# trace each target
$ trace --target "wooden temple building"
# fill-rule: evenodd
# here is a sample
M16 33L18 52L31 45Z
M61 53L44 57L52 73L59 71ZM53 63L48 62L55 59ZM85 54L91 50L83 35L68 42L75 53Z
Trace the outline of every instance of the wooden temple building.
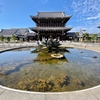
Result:
M55 38L59 37L60 40L64 40L63 39L68 31L72 29L71 27L66 27L66 24L71 17L72 16L66 16L65 12L37 12L37 15L35 16L30 16L32 20L36 23L36 27L30 27L30 29L36 33L38 40L42 41L43 38L47 38L47 39L51 37L54 39Z

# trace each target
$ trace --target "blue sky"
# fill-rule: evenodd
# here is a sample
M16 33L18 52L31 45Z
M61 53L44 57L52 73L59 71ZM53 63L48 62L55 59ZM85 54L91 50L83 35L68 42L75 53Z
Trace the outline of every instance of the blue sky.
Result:
M65 15L72 15L71 19L70 19L66 25L66 26L71 27L73 27L74 28L70 31L78 31L79 33L80 29L86 30L89 33L100 33L100 29L99 29L96 27L100 25L100 0L0 0L0 6L1 4L0 11L1 9L0 16L0 29L11 28L22 28L35 27L35 23L33 22L29 16L30 15L36 15L36 13L40 11L41 12L46 12L50 11L51 12L59 11L63 11L67 14Z

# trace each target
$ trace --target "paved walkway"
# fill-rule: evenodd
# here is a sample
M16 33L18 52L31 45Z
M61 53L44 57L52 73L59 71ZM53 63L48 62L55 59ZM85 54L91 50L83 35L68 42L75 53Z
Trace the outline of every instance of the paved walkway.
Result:
M52 93L45 93L33 92L21 91L17 90L4 87L0 86L0 100L100 100L100 85L89 89L87 89L78 91L68 92ZM65 42L67 43L61 43L65 46L82 48L87 49L93 50L99 52L100 52L100 44L93 44L77 43L72 42L74 43ZM2 50L9 49L14 47L14 48L27 46L36 45L36 43L23 43L15 44L17 43L13 44L15 43L11 44L12 43L8 44L4 43L6 44L0 44L0 50Z

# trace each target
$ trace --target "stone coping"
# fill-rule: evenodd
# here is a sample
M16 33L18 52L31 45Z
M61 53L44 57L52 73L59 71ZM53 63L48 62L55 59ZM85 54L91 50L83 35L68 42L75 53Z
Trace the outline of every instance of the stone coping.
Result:
M55 92L51 93L35 92L31 92L19 90L9 88L1 86L0 87L0 100L12 100L10 99L17 100L100 100L100 85L89 89L87 89L78 91L66 92Z
M69 93L73 93L84 92L94 90L98 88L100 88L100 85L95 86L87 89L78 90L74 91L60 92L40 92L28 91L16 89L11 88L0 85L0 88L7 90L14 91L14 92L27 93L40 94L58 94Z
M21 47L17 47L4 49L5 50L0 50L0 53L12 50L17 49L26 48L31 47L33 46L23 46Z

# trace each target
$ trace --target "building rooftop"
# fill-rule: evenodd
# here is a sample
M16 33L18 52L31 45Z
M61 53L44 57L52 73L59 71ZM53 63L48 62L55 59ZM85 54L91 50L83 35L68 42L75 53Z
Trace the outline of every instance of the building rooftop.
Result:
M54 31L59 30L71 30L73 28L67 27L30 27L31 30L47 30L45 31L52 30Z
M66 17L65 12L37 12L37 17L65 17L65 15Z
M15 34L18 35L25 35L26 32L28 32L28 28L16 28L16 30L17 30ZM12 29L13 29L13 28L12 27Z
M35 32L42 31L61 31L65 32L71 30L73 28L65 27L30 27L31 30Z
M71 29L70 27L29 27L32 29L38 29L43 30L41 29L46 30L54 30L52 29L56 30L55 29L59 30L68 29L70 28Z
M5 37L10 37L18 31L15 29L2 29L0 33L0 35L7 36Z
M35 16L30 15L31 18L70 18L72 16L70 15L71 16L66 16L65 12L37 12L37 15Z
M3 35L5 37L11 37L13 35L27 35L26 32L27 34L28 30L27 28L12 28L10 29L2 29L0 33L0 35Z
M28 36L36 36L36 33L28 33L27 37Z
M66 32L67 36L73 36L77 37L76 33L74 32L67 32L67 34Z

